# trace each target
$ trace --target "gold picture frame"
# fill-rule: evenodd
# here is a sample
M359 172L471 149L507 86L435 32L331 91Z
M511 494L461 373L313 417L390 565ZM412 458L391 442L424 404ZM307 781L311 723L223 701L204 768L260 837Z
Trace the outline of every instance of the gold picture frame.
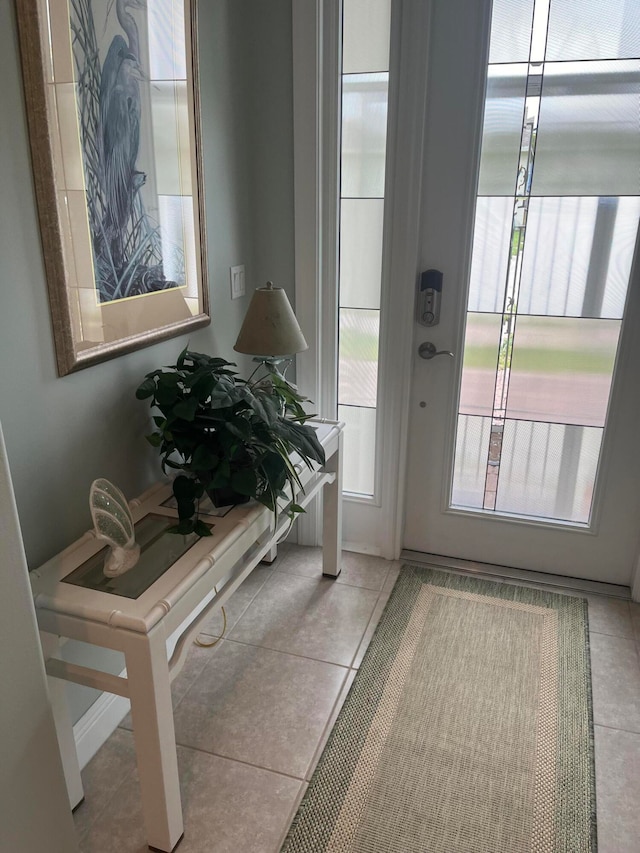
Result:
M211 323L207 273L197 53L196 0L16 0L32 160L58 371L60 376Z

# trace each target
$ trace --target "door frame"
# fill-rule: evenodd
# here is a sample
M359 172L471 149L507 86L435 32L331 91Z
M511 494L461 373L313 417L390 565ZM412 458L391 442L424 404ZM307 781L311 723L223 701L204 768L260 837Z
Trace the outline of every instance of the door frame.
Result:
M630 354L631 335L627 334L631 322L640 323L640 295L632 282L640 282L636 265L640 267L638 256L632 270L629 301L637 307L627 309L616 368L617 381L610 403L616 417L610 417L597 481L601 500L606 482L610 484L607 504L597 502L589 529L521 517L508 517L452 508L448 502L457 410L456 403L462 366L462 345L471 250L471 241L466 239L475 207L475 181L466 180L451 186L451 170L441 170L442 164L457 166L457 172L478 172L472 167L469 146L455 147L446 137L430 135L424 158L431 163L425 186L425 223L430 227L422 258L423 265L438 265L438 254L453 287L449 286L440 329L433 333L441 335L438 349L454 349L458 356L456 365L439 364L426 366L416 356L413 367L417 379L410 405L409 454L422 446L427 429L434 440L430 456L409 461L407 520L406 548L524 568L530 565L523 538L517 531L529 531L535 546L541 545L543 532L547 530L546 565L540 570L558 573L551 545L573 559L574 563L595 553L590 538L598 532L599 520L607 518L607 535L599 539L601 561L617 535L625 546L617 563L618 577L611 582L632 584L637 571L630 561L638 554L638 531L630 519L640 516L638 488L621 465L621 453L612 454L613 434L626 435L625 447L632 447L628 432L638 421L637 395L630 393L627 375L626 397L620 384L622 369ZM449 110L450 97L458 85L466 93L459 107L466 121L451 125L460 130L460 139L466 139L467 132L482 128L482 100L479 96L484 75L473 74L469 87L460 74L448 67L448 86L443 86L441 77L429 101L435 108L426 121L446 120L450 139ZM444 240L443 229L438 230L438 219L464 226L464 251L441 251L439 240ZM474 66L488 50L489 20L485 20L487 45L476 38L477 21L465 44L472 49ZM459 30L459 21L449 14L434 21L446 43L454 30ZM477 544L488 529L494 544L511 541L511 552L494 546L483 553ZM423 535L425 514L410 511L424 501L432 540ZM421 395L430 394L434 405L424 412L416 407ZM491 2L478 6L478 15L490 16ZM427 495L422 485L428 476L434 487ZM585 576L595 571L593 559ZM465 531L456 516L464 516ZM467 213L464 218L457 207L461 206ZM633 515L624 516L625 505ZM457 205L448 209L454 197ZM457 4L458 16L463 3ZM440 41L441 52L447 50Z
M377 554L393 560L401 555L405 511L415 299L418 277L423 148L427 99L431 1L419 4L392 3L389 126L385 197L393 227L386 227L381 306L376 497L371 501L344 496L344 544L347 549ZM337 409L337 312L339 123L339 45L341 33L341 0L317 0L292 4L294 132L295 277L296 312L310 341L309 351L297 356L297 380L304 392L314 400L320 416L335 417ZM321 506L316 506L298 521L300 544L318 545L321 537ZM632 585L632 598L640 602L640 540ZM399 53L415 58L399 68ZM388 164L401 163L394 171Z
M347 549L379 555L391 559L398 558L402 547L415 296L418 277L422 160L427 94L431 3L407 4L392 2L389 103L381 300L380 348L378 389L375 494L373 499L344 495L344 544ZM313 329L310 351L297 358L297 380L304 392L317 402L321 416L335 417L337 406L337 319L339 127L336 121L340 102L340 0L318 0L293 5L294 145L296 312L304 328ZM319 528L315 515L310 515L298 535L302 544L318 544ZM413 57L412 62L400 64L400 55Z

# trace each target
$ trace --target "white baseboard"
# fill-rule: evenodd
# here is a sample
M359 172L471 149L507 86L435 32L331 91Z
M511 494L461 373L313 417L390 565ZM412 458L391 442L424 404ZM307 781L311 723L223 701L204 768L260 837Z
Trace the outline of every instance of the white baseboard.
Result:
M74 725L73 730L79 765L82 770L115 730L130 709L130 701L126 698L113 694L103 693ZM121 676L126 676L126 670L122 670Z

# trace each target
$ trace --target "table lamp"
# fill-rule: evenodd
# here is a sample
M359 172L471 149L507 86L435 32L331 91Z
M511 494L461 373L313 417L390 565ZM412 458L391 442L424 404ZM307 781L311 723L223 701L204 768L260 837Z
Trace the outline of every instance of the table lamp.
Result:
M283 376L295 354L309 348L303 335L285 291L268 281L264 287L255 290L234 348L238 352L254 356L254 361L264 364L267 369L278 373Z

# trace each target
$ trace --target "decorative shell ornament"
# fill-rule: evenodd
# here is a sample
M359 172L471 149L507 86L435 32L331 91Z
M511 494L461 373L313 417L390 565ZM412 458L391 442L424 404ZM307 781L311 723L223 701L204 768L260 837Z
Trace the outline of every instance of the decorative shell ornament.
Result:
M111 549L104 565L104 576L109 577L117 577L135 566L138 561L141 547L135 542L134 523L127 501L121 491L109 481L100 477L91 484L89 500L91 514L94 525L96 537L106 541Z

